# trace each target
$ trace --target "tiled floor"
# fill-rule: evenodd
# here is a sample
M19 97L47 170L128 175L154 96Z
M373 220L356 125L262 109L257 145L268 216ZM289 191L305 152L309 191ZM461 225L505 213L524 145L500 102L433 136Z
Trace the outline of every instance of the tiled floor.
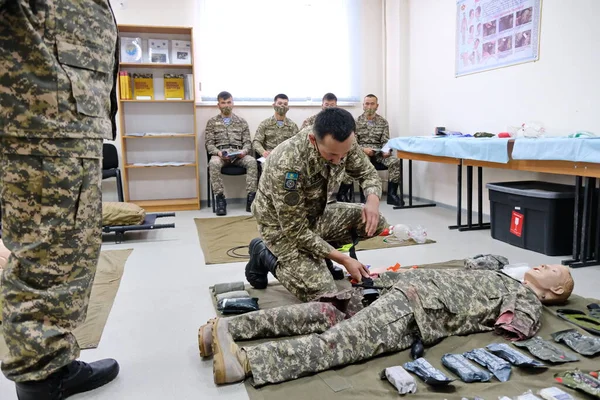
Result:
M106 239L102 250L134 248L127 263L120 288L98 349L82 351L82 359L88 361L106 357L115 357L121 363L121 373L117 380L103 388L72 398L77 399L135 400L200 399L221 398L231 400L248 398L242 384L218 388L212 383L212 361L202 361L198 355L197 336L198 327L214 315L207 287L215 283L244 279L244 263L205 266L193 218L214 216L208 209L196 212L178 212L175 219L176 228L144 233L129 233L127 242L117 245ZM492 239L489 231L459 232L446 229L454 222L454 213L448 209L432 208L408 210L393 210L391 206L383 205L382 209L390 224L401 223L426 226L430 238L436 240L436 244L363 252L359 253L360 261L375 266L434 262L471 256L481 253L503 254L513 263L522 262L534 265L541 263L559 263L561 258L554 258L523 250ZM590 297L599 297L600 267L589 267L572 271L575 278L575 293ZM0 377L0 400L16 399L13 383ZM230 205L229 215L246 215L241 204Z

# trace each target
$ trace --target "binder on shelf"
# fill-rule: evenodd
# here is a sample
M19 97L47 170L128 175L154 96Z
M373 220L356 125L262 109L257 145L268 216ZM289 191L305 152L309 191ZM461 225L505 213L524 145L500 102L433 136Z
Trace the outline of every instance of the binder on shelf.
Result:
M130 100L133 98L132 93L131 82L131 78L130 74L126 71L119 71L119 86L120 98L123 100Z
M120 47L121 49L121 58L120 62L125 63L142 63L142 39L139 37L121 37Z
M148 43L149 59L150 63L158 63L167 64L169 63L168 40L164 39L148 39Z
M171 40L171 47L172 48L171 55L171 62L174 64L191 64L191 41L177 40Z
M153 74L149 73L133 73L134 89L135 100L154 100Z
M193 78L193 74L185 74L185 99L188 100L193 100L195 95L194 90Z
M184 74L164 74L164 87L165 99L170 100L184 100L185 96L184 83Z

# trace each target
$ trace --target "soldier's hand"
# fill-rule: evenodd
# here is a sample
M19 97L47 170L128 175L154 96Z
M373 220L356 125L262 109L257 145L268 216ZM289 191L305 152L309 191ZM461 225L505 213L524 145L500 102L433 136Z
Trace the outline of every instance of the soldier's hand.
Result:
M267 157L269 156L270 152L271 151L267 151L263 152L262 156L266 158Z
M244 150L236 157L240 158L244 158L247 154L247 151L245 150Z
M391 156L391 152L389 153L383 153L382 155L384 159L387 158L389 158Z
M354 279L358 282L362 282L362 277L370 277L367 268L363 264L356 260L350 257L343 263L343 264L347 271L351 276Z
M379 222L379 199L376 195L370 194L367 198L366 202L362 210L362 221L365 225L365 232L369 237L374 235L377 229Z
M372 157L374 154L374 150L371 148L364 148L363 150L367 156Z

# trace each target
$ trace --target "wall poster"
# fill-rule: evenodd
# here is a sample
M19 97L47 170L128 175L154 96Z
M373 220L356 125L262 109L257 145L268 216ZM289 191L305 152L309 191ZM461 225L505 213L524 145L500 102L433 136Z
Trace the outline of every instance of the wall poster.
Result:
M468 74L516 64L539 60L539 47L541 4L541 0L457 0L456 67L456 77Z

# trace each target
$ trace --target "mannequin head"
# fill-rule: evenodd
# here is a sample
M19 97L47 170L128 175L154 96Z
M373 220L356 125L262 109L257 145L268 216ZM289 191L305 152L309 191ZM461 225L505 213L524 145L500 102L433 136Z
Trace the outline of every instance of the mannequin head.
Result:
M559 304L565 302L573 291L574 283L568 267L561 265L541 265L532 268L525 273L523 284L527 286L534 291L543 304Z

